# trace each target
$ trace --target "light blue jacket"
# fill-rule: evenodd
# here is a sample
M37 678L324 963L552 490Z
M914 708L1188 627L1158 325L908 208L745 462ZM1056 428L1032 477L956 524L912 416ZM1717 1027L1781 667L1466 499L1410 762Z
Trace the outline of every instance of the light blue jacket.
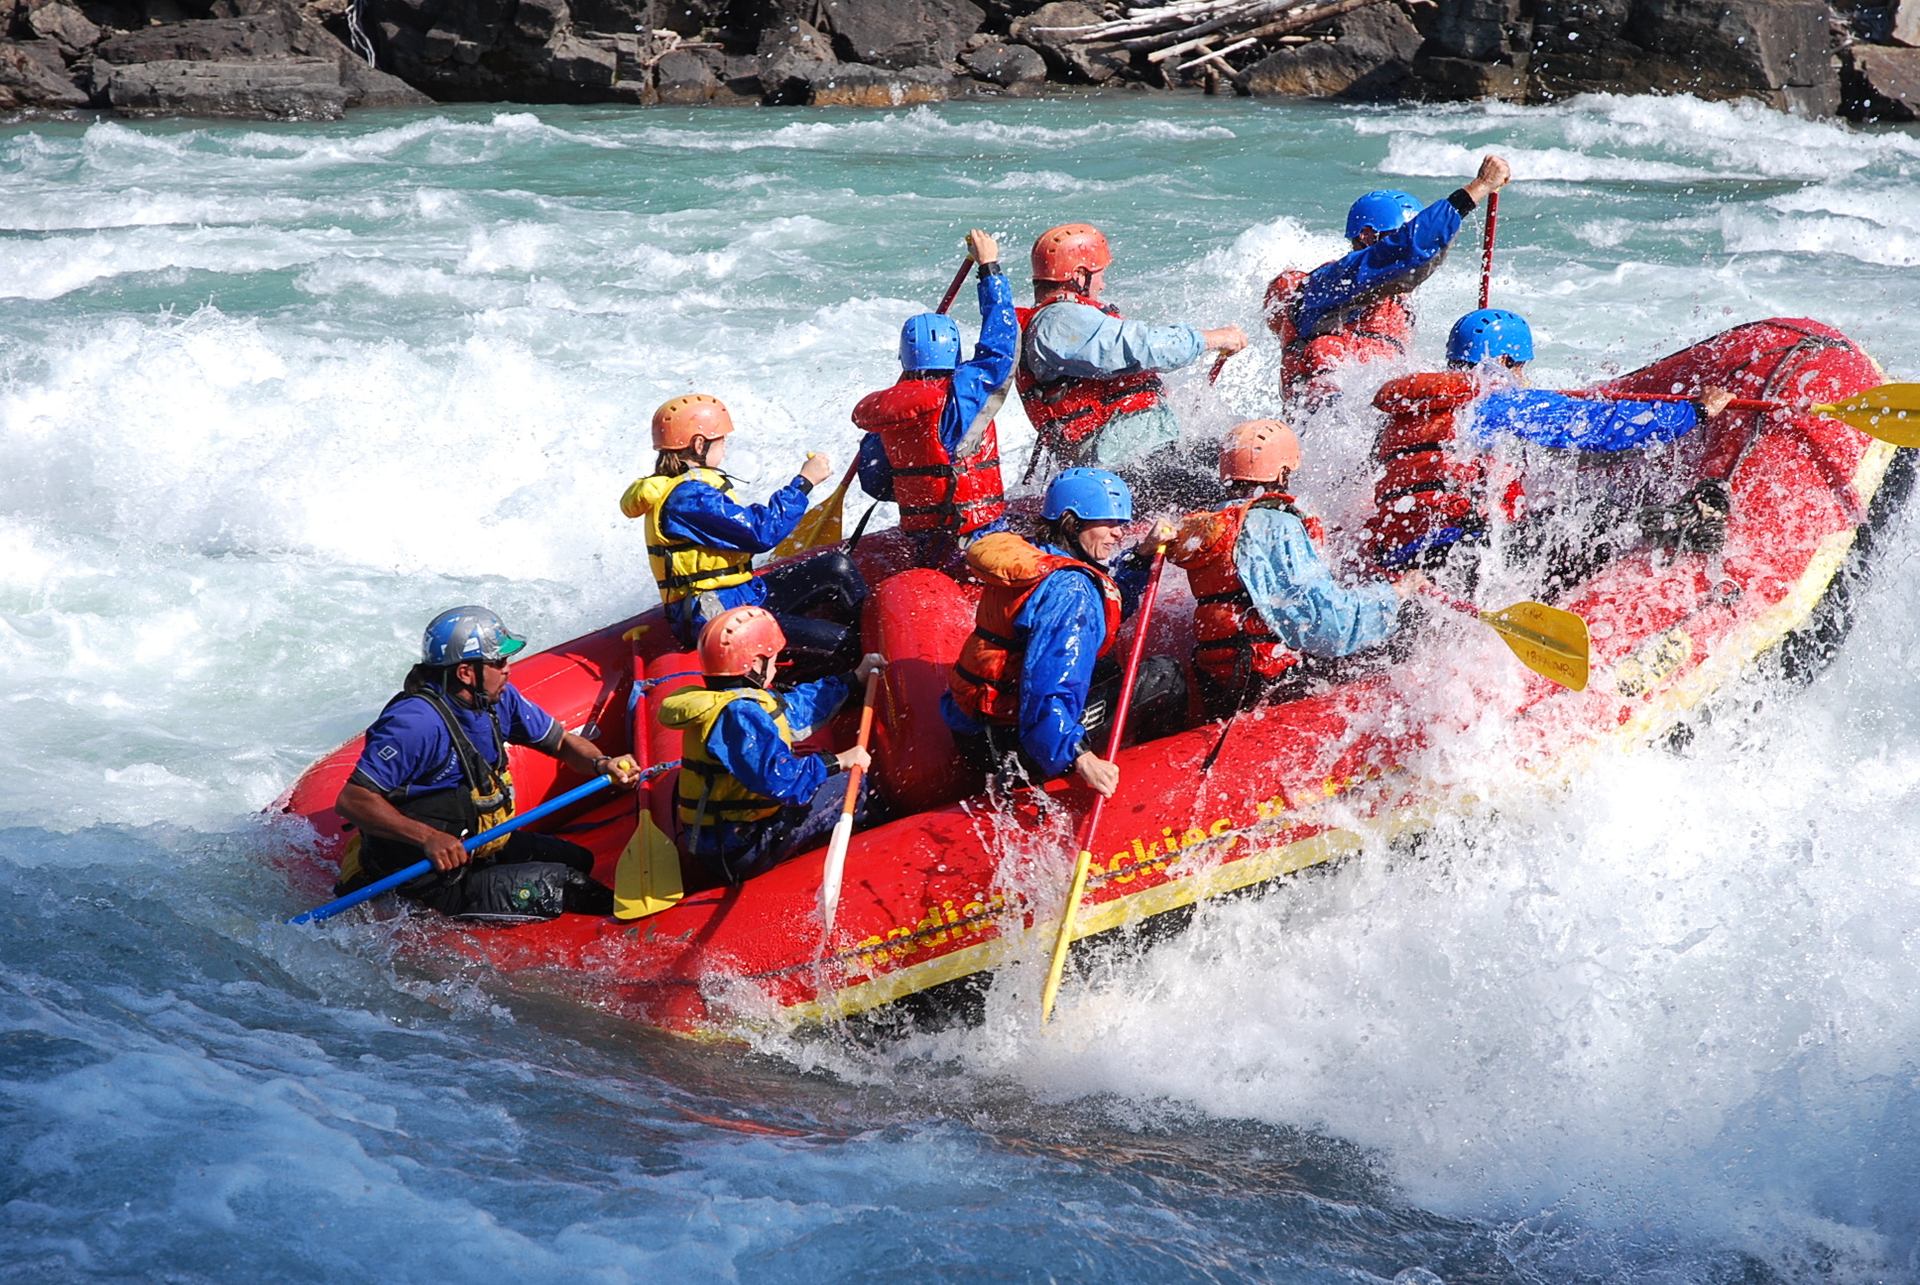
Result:
M1206 348L1199 329L1185 324L1157 325L1111 316L1097 307L1068 300L1046 306L1032 317L1022 343L1022 361L1033 378L1043 384L1069 378L1096 379L1145 370L1167 371L1186 366L1199 358ZM1090 458L1076 461L1110 468L1139 458L1179 439L1179 427L1170 409L1162 403L1146 410L1115 416L1095 438Z
M1338 658L1377 645L1397 629L1399 598L1384 582L1348 589L1338 584L1298 517L1279 508L1255 507L1249 511L1233 551L1236 570L1257 611L1270 630L1292 650L1319 657Z

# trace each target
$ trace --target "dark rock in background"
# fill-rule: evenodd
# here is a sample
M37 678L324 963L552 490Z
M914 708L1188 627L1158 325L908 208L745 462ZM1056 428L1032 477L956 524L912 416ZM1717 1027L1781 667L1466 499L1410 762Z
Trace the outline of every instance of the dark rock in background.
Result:
M1402 96L1409 84L1411 61L1422 44L1422 36L1402 9L1394 5L1381 4L1355 11L1335 20L1333 41L1321 41L1279 50L1247 70L1246 85L1253 94L1383 101Z
M1016 95L1037 93L1044 89L1047 82L1047 65L1045 59L1033 49L1023 45L1011 44L997 38L988 38L961 55L961 63L978 78Z
M1130 55L1115 47L1074 43L1045 29L1089 25L1105 17L1097 7L1082 0L1051 0L1030 15L1012 23L1009 30L1012 38L1037 50L1061 78L1071 82L1103 84L1131 65Z

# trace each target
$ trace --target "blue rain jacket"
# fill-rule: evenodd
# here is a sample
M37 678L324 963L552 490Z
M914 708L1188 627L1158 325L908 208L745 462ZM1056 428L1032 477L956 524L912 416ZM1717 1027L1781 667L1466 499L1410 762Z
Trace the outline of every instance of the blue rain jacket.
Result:
M1367 246L1313 270L1301 290L1293 323L1302 339L1317 337L1351 323L1350 312L1369 306L1385 294L1409 290L1437 266L1460 229L1463 215L1474 208L1461 190L1424 208L1412 220Z
M1299 519L1285 510L1255 507L1249 511L1234 549L1235 567L1260 616L1277 637L1292 650L1321 657L1342 657L1383 642L1397 627L1399 600L1391 586L1381 583L1347 589L1338 584Z
M1697 409L1692 402L1638 401L1572 397L1558 391L1513 388L1491 391L1472 406L1471 435L1485 443L1503 435L1546 447L1594 452L1619 452L1674 440L1694 430L1700 421Z
M959 365L952 374L949 395L940 417L939 438L950 460L985 403L1011 377L1019 343L1019 332L1010 285L1003 273L990 273L979 279L977 295L983 323L973 359ZM862 489L874 500L894 500L892 469L879 434L865 433L858 453L859 478ZM976 532L1005 528L1004 520Z
M706 740L707 749L729 774L755 792L794 807L806 806L836 768L832 754L796 755L782 738L772 716L755 700L741 699L730 702L718 717ZM848 678L836 676L797 686L780 694L796 743L833 716L852 691ZM764 822L706 824L701 828L699 850L703 853L733 853L750 845Z
M1084 748L1084 729L1081 725L1099 652L1106 641L1104 595L1091 577L1065 569L1046 576L1013 620L1017 635L1026 641L1020 671L1019 731L1022 748L1052 777L1064 774ZM1123 618L1131 616L1144 589L1151 564L1130 556L1122 558L1111 574L1121 589ZM942 709L949 726L960 733L978 733L983 729L954 705L949 694L943 694ZM1048 545L1041 548L1058 556L1073 556L1067 549Z
M704 481L690 480L672 489L659 515L662 534L688 540L704 547L759 553L769 551L792 532L806 511L812 484L798 476L772 494L765 504L741 505ZM767 595L763 582L757 577L733 586L696 595L666 606L668 618L680 640L690 646L709 619L702 600L718 600L715 614L739 605L762 605Z

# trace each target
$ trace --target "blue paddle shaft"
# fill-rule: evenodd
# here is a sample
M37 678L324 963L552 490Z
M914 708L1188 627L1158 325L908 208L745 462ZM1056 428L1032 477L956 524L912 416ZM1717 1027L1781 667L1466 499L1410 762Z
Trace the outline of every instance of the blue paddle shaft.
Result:
M296 925L325 920L426 874L432 869L431 860L423 859L417 863L344 896L293 917L289 922ZM604 774L479 834L461 841L469 853L506 834L589 796L608 786L613 778Z

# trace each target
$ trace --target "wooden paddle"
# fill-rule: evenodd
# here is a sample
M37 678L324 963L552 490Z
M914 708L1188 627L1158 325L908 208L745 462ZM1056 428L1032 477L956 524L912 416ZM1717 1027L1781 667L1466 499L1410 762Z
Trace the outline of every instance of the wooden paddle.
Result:
M841 814L834 828L824 864L819 904L824 940L830 937L836 915L845 860L852 833L859 790L864 772L863 766L855 765L850 770ZM868 745L882 670L874 669L867 677L856 746L864 750Z
M775 559L786 558L818 547L841 543L844 533L844 504L847 492L858 472L858 453L856 449L854 462L850 464L838 485L823 502L806 513L787 538L779 543L772 552ZM948 311L973 264L971 256L963 260L935 311L941 315Z
M1920 383L1889 383L1862 391L1838 402L1805 405L1770 399L1736 398L1727 403L1727 410L1752 411L1788 410L1836 419L1868 435L1902 448L1920 447ZM1636 401L1693 402L1699 398L1685 394L1566 390L1569 396Z
M1509 648L1529 669L1570 690L1583 691L1587 685L1590 663L1589 630L1584 619L1575 613L1534 601L1522 601L1496 611L1483 611L1469 601L1453 597L1431 585L1421 585L1419 592L1461 613L1473 617L1495 630Z
M1107 796L1096 794L1079 833L1078 852L1070 887L1053 948L1042 996L1042 1023L1049 1021L1061 982L1064 964L1090 866L1093 843ZM1117 758L1131 704L1133 687L1142 656L1165 559L1164 544L1157 550L1150 575L1135 621L1135 631L1121 681L1105 756L1110 762Z

